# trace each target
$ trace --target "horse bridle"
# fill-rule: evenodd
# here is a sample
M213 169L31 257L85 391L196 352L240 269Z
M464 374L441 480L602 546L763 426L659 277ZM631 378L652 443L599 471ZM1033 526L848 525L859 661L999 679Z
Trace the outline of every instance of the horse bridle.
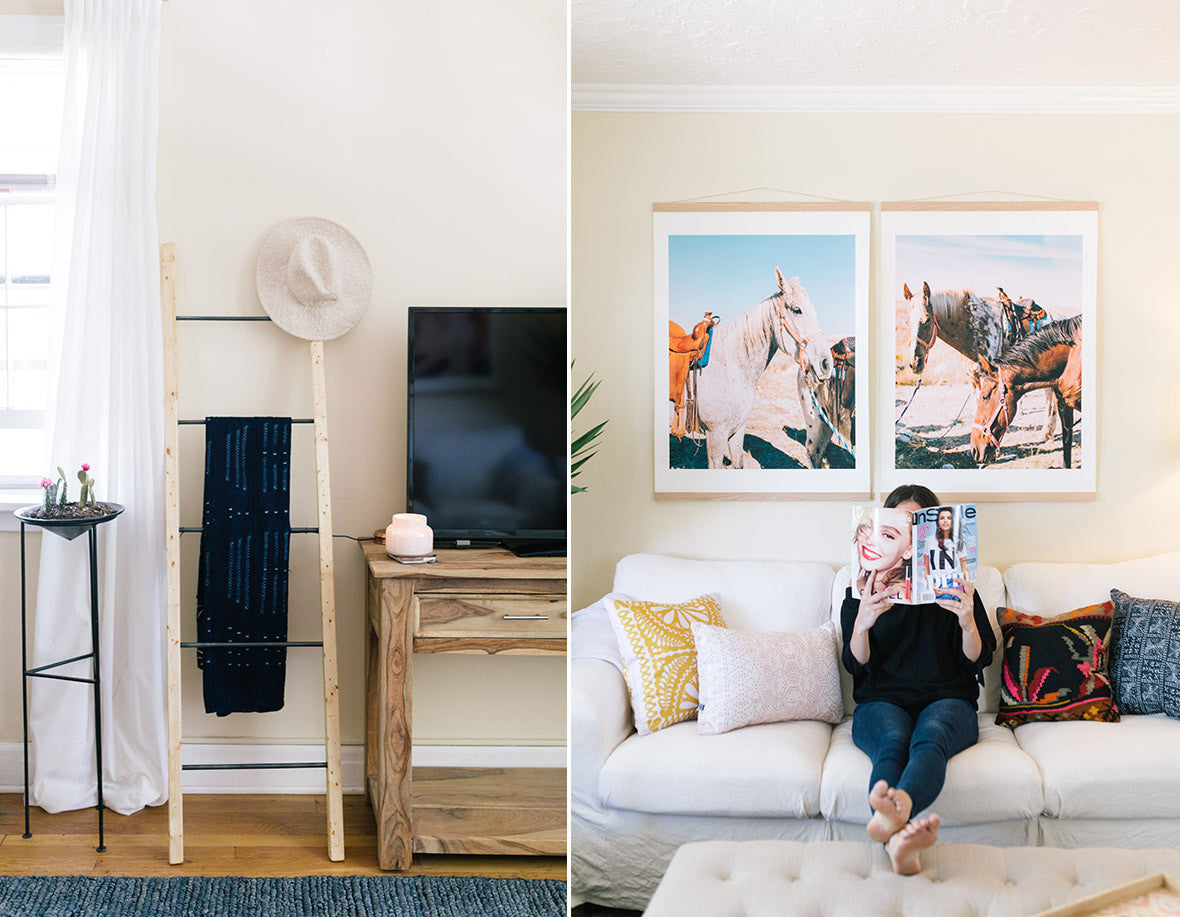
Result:
M919 332L921 330L915 332L915 343L925 348L925 355L928 355L930 350L937 340L938 334L938 324L932 305L930 311L930 337L929 341L924 341ZM917 353L915 348L915 358Z
M815 332L805 338L796 332L787 320L786 313L786 292L781 292L777 295L781 301L782 313L780 320L780 324L797 345L796 361L801 371L807 371L811 369L805 355L807 347L814 338L822 334L822 329L818 328Z
M1006 431L1010 423L1010 419L1007 406L1007 385L997 377L997 389L1000 401L986 425L973 422L973 428L981 431L993 447L999 450L1000 442L994 432L995 423L1002 413Z

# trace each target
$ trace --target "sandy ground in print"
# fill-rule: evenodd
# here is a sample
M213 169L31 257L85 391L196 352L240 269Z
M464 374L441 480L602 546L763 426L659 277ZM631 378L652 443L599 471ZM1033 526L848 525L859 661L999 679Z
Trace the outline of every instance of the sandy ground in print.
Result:
M763 469L806 469L810 467L806 449L806 428L798 396L796 363L780 352L772 360L758 382L754 408L747 423L745 437L745 450L757 463ZM697 440L687 436L679 440L670 435L670 468L703 469L708 467L704 436ZM833 443L828 446L825 456L831 468L855 468L854 457Z
M976 406L975 390L970 382L971 362L940 340L931 349L920 388L896 429L896 468L977 468L971 454L970 437ZM1055 425L1053 437L1046 441L1044 437L1049 394L1035 391L1024 396L1017 405L1017 414L1002 441L995 461L987 468L1024 469L1063 468L1062 436L1059 422ZM908 303L899 299L896 314L897 367L894 395L894 417L900 415L913 394L917 379L908 366L910 352ZM1080 430L1085 416L1075 413L1071 467L1084 467Z
M952 384L924 382L897 429L896 464L897 468L977 468L971 455L970 440L976 400L973 386L969 383ZM987 468L1062 468L1062 439L1058 425L1051 440L1044 441L1047 402L1045 394L1034 391L1020 400L1016 416L1003 439L996 461ZM914 386L898 384L895 391L895 415L900 413L913 393ZM1075 420L1072 468L1081 467L1080 418Z

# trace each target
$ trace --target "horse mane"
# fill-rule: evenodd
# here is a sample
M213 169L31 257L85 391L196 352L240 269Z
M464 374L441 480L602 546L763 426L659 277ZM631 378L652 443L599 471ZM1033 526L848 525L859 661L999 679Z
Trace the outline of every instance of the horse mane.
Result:
M1082 327L1082 315L1077 315L1072 317L1054 322L1022 339L1005 351L996 365L1015 367L1036 371L1040 369L1038 358L1052 348L1063 345L1070 346L1076 343Z
M952 312L966 304L970 295L966 290L957 291L945 290L930 293L930 304L936 323L944 327L949 323Z
M767 313L774 309L776 300L785 296L781 291L763 300L730 322L719 325L717 329L717 345L727 353L742 357L760 357L765 360L766 337L767 329L771 324L767 321Z

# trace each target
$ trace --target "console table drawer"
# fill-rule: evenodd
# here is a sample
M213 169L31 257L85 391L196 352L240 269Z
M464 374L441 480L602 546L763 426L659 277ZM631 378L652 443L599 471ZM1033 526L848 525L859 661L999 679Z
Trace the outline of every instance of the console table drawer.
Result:
M542 639L565 638L567 629L565 595L430 595L416 596L417 614L416 638L487 638Z

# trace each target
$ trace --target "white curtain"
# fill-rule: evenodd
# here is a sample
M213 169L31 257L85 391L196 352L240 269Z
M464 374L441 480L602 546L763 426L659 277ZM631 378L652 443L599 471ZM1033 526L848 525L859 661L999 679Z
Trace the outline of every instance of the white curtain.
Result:
M66 91L57 192L54 288L56 395L51 397L52 465L65 468L73 500L78 494L77 469L88 461L99 499L123 503L127 512L99 528L99 587L104 803L123 814L166 800L165 626L164 597L163 377L157 230L155 204L160 0L65 0ZM33 750L32 801L52 812L92 806L96 801L92 690L89 685L32 678L30 703ZM45 532L42 542L33 648L34 666L75 656L90 650L89 584L86 536L69 542ZM63 674L89 676L89 660L58 669Z

